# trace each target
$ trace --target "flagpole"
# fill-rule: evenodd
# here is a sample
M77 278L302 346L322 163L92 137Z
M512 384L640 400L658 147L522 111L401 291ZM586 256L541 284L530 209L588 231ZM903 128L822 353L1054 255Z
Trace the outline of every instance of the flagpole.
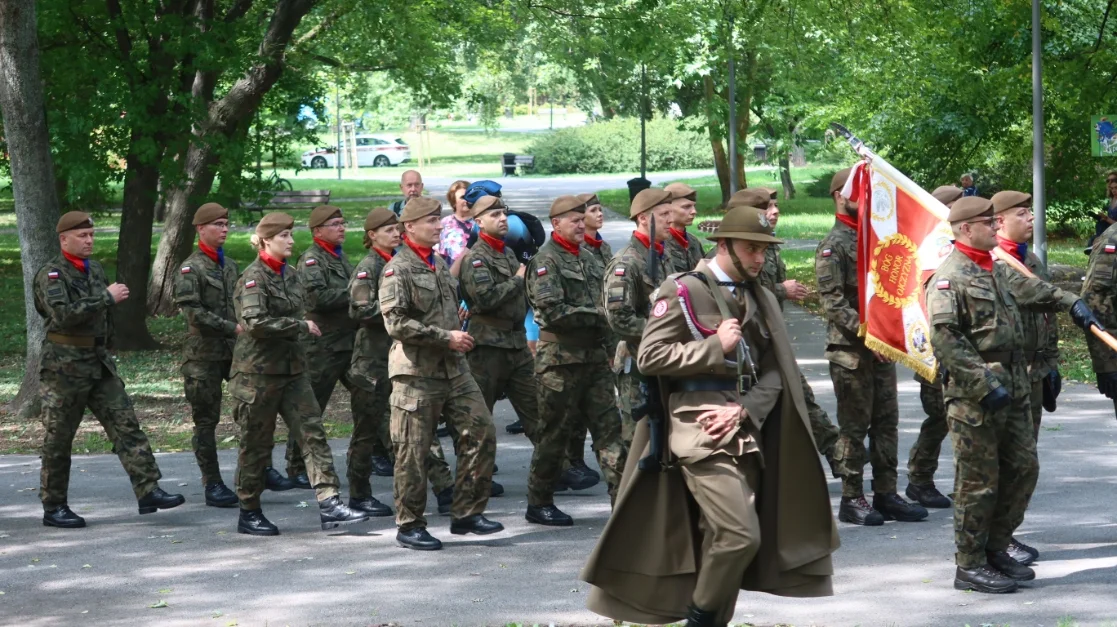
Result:
M1032 72L1033 94L1033 198L1034 222L1034 251L1043 264L1047 264L1046 210L1045 187L1044 122L1043 102L1041 9L1040 0L1032 0Z

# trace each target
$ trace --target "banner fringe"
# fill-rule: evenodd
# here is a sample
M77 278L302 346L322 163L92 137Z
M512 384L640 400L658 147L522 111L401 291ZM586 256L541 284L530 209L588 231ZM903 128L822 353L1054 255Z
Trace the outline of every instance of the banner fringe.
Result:
M934 381L937 371L937 364L929 365L871 335L863 333L865 346L869 349L880 354L893 361L911 369L928 381Z

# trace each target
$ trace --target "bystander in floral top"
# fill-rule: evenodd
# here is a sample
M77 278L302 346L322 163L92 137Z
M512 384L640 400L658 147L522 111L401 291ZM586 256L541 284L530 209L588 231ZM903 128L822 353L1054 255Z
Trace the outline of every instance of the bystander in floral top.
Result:
M450 265L465 252L470 233L475 222L471 219L464 221L458 219L454 214L443 217L441 221L442 231L437 251Z

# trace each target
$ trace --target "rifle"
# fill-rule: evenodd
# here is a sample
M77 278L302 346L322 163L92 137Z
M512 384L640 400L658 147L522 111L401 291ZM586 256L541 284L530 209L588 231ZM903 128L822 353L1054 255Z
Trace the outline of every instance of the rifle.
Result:
M664 449L666 411L663 406L658 377L646 377L640 384L640 388L644 395L644 403L633 409L633 420L638 421L647 416L649 431L649 453L638 461L638 468L643 471L661 472L667 469L662 461ZM651 241L648 252L648 272L653 285L658 283L655 246L654 241L656 231L654 214L650 220ZM649 303L649 317L651 314L652 303Z

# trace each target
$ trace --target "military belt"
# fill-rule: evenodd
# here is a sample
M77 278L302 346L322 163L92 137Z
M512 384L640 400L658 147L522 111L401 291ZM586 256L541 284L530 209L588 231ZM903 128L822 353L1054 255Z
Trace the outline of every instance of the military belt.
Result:
M478 323L498 329L509 331L514 330L516 325L514 321L483 315L474 314L470 318L471 324Z
M1017 362L1030 361L1032 357L1026 357L1027 352L1022 350L1014 350L1012 351L978 351L979 356L987 363L999 362L1004 363L1013 363ZM1034 350L1032 354L1034 358Z
M670 393L693 392L720 391L734 391L738 390L738 381L736 378L730 379L713 379L706 378L702 379L672 379L669 386Z
M565 334L557 334L544 330L540 330L539 337L540 341L551 342L582 348L604 348L603 344L598 338L585 336Z
M67 335L53 332L47 332L47 339L53 343L62 345L85 348L91 348L105 346L105 337Z

